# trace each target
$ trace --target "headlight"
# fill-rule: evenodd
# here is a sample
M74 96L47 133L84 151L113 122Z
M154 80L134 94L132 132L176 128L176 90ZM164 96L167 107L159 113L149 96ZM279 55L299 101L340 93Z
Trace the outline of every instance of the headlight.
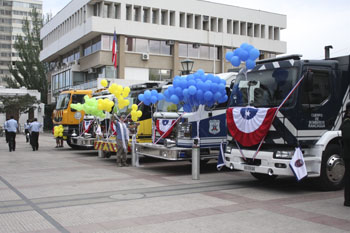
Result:
M180 122L178 125L178 138L191 138L191 124L189 124L186 122Z
M294 151L276 151L275 153L274 151L273 158L278 159L291 159L293 157Z
M224 152L228 153L231 153L232 147L228 145L226 147L226 151Z

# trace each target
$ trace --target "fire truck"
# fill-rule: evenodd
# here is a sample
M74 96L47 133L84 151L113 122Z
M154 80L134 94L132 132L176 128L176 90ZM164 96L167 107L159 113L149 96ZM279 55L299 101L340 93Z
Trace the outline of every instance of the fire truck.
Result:
M82 149L89 149L102 150L105 157L109 157L117 151L115 133L115 125L109 121L112 115L111 113L106 113L106 119L100 121L98 118L86 115L79 127L79 133L75 133L71 140L73 145ZM150 142L152 134L151 108L142 104L139 108L144 114L138 119L136 132L131 132L132 134L136 133L136 142ZM152 89L157 88L163 83L155 82L149 82L145 83L135 84L130 86L130 93L127 98L130 102L129 106L119 110L117 114L125 113L127 116L131 111L131 106L134 104L139 104L138 95L142 93L147 89ZM115 97L106 90L92 94L95 99L106 98L116 102ZM96 132L98 125L101 125L102 135L97 135ZM128 124L136 124L134 123L128 118Z
M71 143L71 139L70 135L75 131L78 131L79 125L82 121L84 117L84 111L78 111L71 109L70 104L83 103L84 101L84 96L87 95L91 97L93 90L67 90L61 92L57 99L56 107L53 113L52 118L54 126L59 125L63 125L64 128L63 137L67 142L67 144L73 148L77 147Z
M231 125L227 122L229 128L225 153L225 166L234 169L249 172L256 178L260 180L272 180L279 176L294 176L289 164L295 151L296 147L300 147L302 151L309 178L315 178L314 180L323 190L336 190L342 187L345 169L341 154L341 134L340 127L346 105L349 101L350 63L350 56L327 58L323 60L303 60L301 55L292 55L259 61L256 67L245 75L244 73L239 73L232 87L232 91L227 110L228 114L238 107L272 108L279 106L285 100L283 105L277 113L261 145L244 146L236 140L237 136L230 133ZM302 77L300 84L287 100L286 97L297 84Z
M227 103L216 105L210 108L202 105L199 106L195 112L184 113L181 103L177 105L163 100L158 103L156 111L153 115L153 142L149 143L136 143L136 152L139 157L143 156L172 161L191 160L192 156L192 148L194 141L199 135L200 157L202 165L209 161L209 160L218 156L218 150L221 143L226 140L226 115L225 115ZM235 79L237 72L217 74L221 79L226 80L227 86L228 95L230 91L230 83ZM173 126L166 132L162 132L158 126L165 123ZM169 87L163 86L163 92Z

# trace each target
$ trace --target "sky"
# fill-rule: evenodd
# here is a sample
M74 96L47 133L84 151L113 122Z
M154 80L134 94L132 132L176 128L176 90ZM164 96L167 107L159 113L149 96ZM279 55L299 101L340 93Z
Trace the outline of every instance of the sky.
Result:
M304 59L320 59L324 58L324 46L329 45L334 46L330 53L332 57L341 56L350 54L350 1L348 0L267 0L210 0L210 1L265 11L282 14L287 16L287 28L281 31L281 40L287 42L287 54L302 54ZM43 0L43 7L44 13L51 13L54 15L72 0L62 0L58 1L52 0Z

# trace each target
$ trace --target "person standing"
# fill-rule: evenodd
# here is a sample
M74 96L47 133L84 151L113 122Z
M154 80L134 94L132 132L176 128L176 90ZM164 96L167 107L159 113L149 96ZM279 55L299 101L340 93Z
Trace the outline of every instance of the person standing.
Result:
M344 117L343 122L340 128L342 133L342 155L344 162L345 166L344 183L345 181L344 196L344 206L350 206L350 104L349 102L346 106L345 116Z
M116 122L116 126L117 136L116 140L117 142L117 158L116 162L118 167L124 166L128 166L127 161L126 163L127 158L126 158L128 150L129 131L125 123L124 124L125 118L125 114L122 114L120 117L120 121Z
M29 130L31 131L31 139L33 151L37 151L39 147L39 141L38 143L39 137L39 132L42 125L40 122L39 123L35 117L33 121L29 126Z
M14 116L12 116L9 118L11 119L6 122L6 126L8 137L9 151L15 151L16 143L16 141L15 140L18 127L18 123L17 122L14 118Z
M28 119L27 121L24 125L25 131L26 141L28 144L30 135L29 131L29 127L30 123Z
M9 140L8 139L7 123L7 121L10 119L6 119L6 121L4 122L4 126L5 134L6 142L7 144Z

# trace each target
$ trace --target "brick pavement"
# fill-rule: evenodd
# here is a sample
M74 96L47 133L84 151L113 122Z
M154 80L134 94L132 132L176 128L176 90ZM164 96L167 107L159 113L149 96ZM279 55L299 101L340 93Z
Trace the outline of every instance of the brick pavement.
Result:
M247 173L227 171L217 172L213 163L207 167L196 182L191 179L191 167L187 162L174 163L143 159L141 168L116 168L114 157L107 159L98 158L95 151L73 151L67 148L55 148L55 140L48 134L41 134L39 151L33 152L28 144L26 144L24 135L18 135L16 153L9 152L4 138L0 138L0 232L119 232L123 233L192 232L342 232L350 232L350 209L343 206L343 191L320 192L305 183L298 184L292 179L279 179L275 184L269 185L259 183Z

